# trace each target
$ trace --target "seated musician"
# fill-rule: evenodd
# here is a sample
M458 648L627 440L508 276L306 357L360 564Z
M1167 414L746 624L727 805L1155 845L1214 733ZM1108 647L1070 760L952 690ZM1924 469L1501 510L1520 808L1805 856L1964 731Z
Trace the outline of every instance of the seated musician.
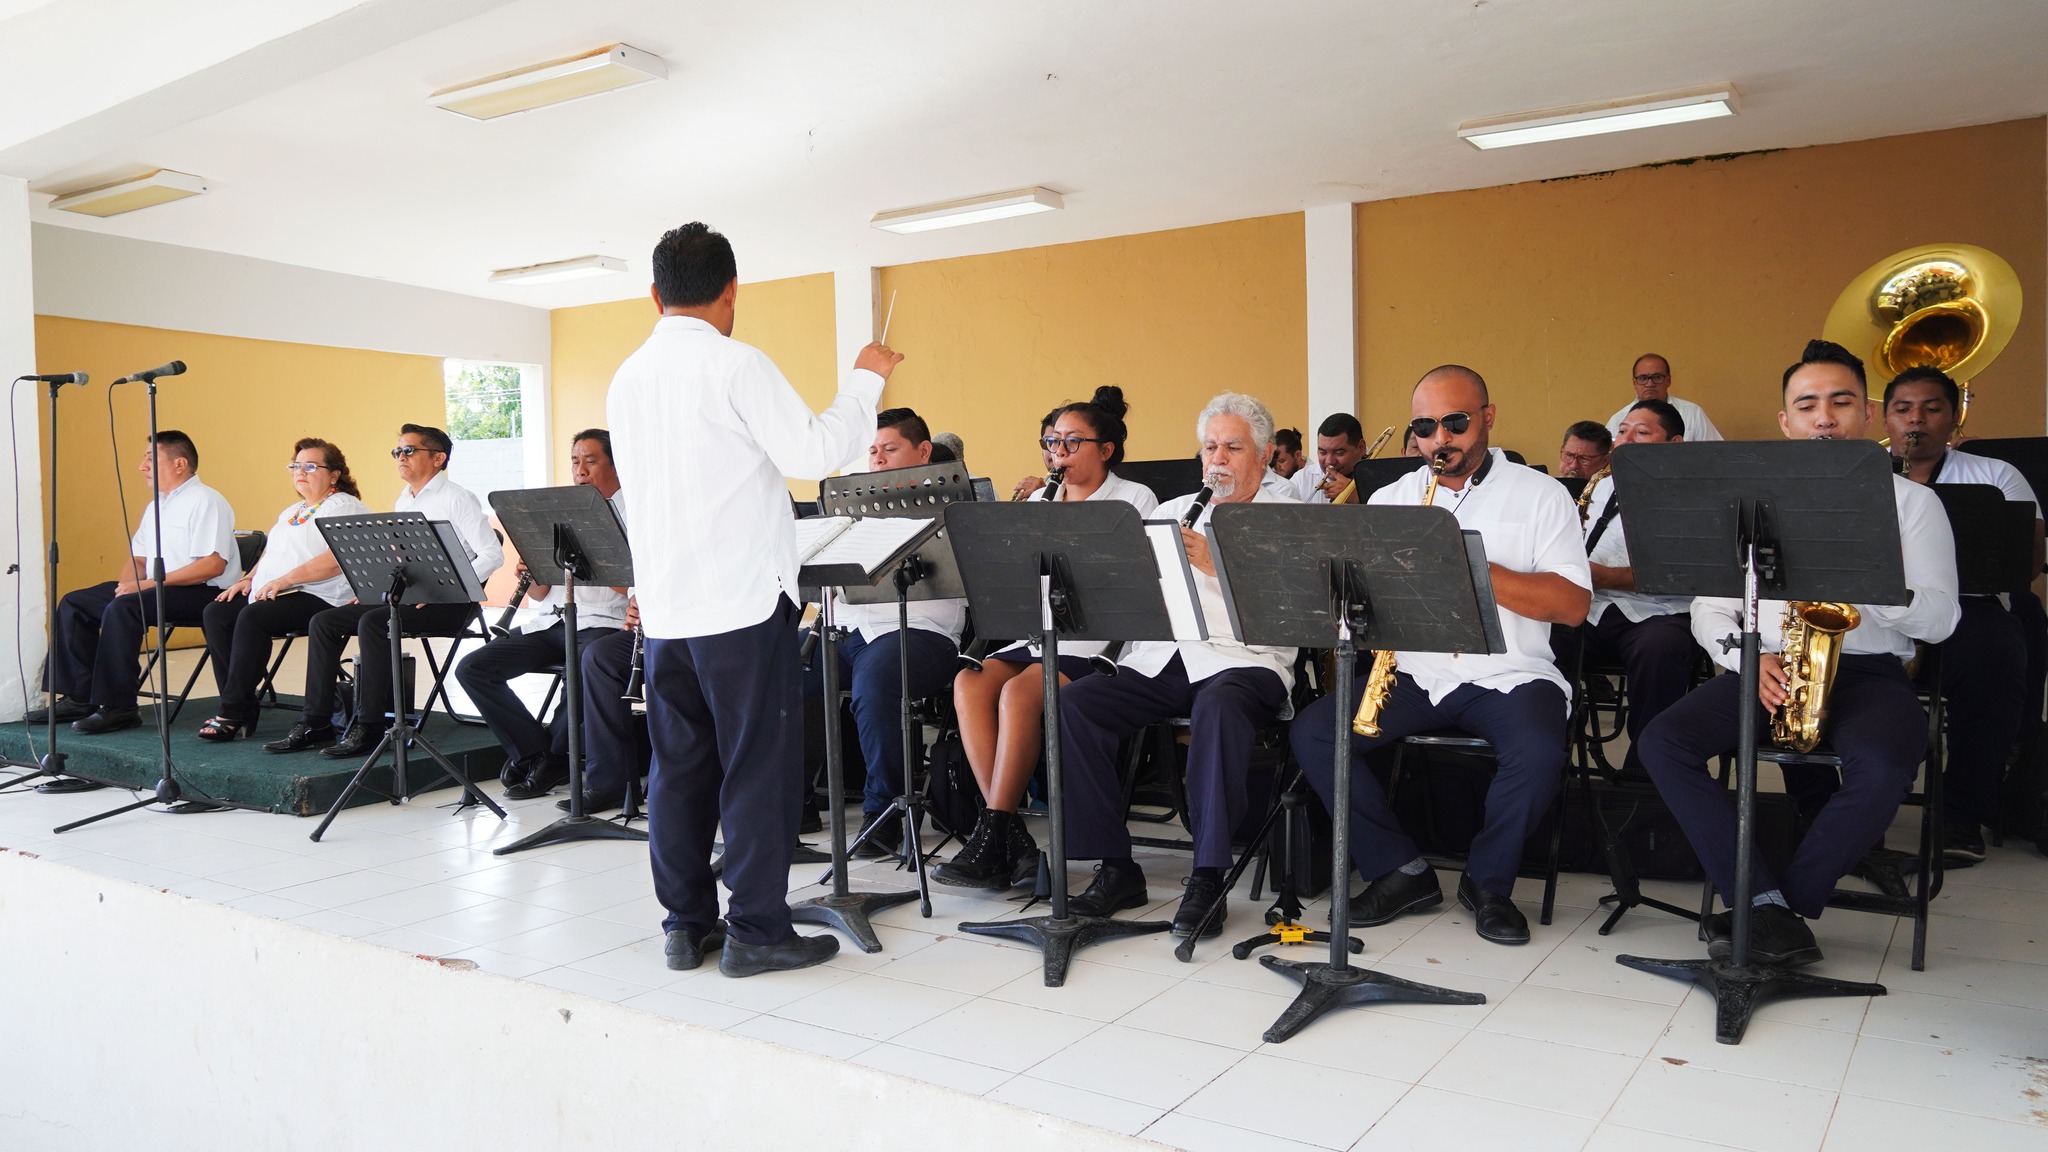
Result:
M1940 642L1954 629L1959 613L1952 532L1939 500L1923 487L1896 475L1892 481L1911 603L1903 606L1860 605L1861 625L1846 633L1828 701L1828 722L1821 737L1842 763L1840 789L1827 797L1782 873L1758 855L1753 862L1752 955L1762 963L1794 965L1816 962L1822 956L1806 920L1820 915L1838 880L1870 849L1890 824L1925 752L1927 722L1903 663L1914 655L1914 641ZM1736 817L1733 793L1710 774L1708 759L1735 751L1740 707L1740 676L1716 676L1665 711L1642 733L1641 758L1724 901L1734 893ZM1780 427L1789 439L1862 439L1874 415L1860 360L1838 344L1815 339L1783 376ZM1790 676L1782 655L1785 602L1766 600L1758 605L1762 651L1758 696L1765 711L1773 714L1787 701ZM1719 641L1741 633L1740 606L1737 599L1699 597L1692 607L1693 634L1714 660L1732 672L1740 668L1740 648L1724 649ZM1730 915L1723 911L1703 923L1712 957L1725 960L1732 954ZM1788 765L1787 787L1803 790Z
M254 732L259 715L257 694L268 666L273 639L305 629L317 613L351 602L355 595L316 524L318 518L369 514L341 449L317 437L298 440L289 470L299 500L282 511L267 536L264 549L253 570L206 605L202 620L219 699L218 710L196 733L202 739L224 743Z
M1212 640L1132 642L1121 651L1118 675L1084 677L1061 695L1067 855L1100 861L1091 885L1068 904L1075 916L1105 916L1148 903L1145 876L1133 859L1116 757L1119 741L1152 724L1183 715L1191 720L1185 790L1194 846L1193 873L1172 924L1175 934L1188 935L1216 908L1205 936L1222 931L1225 874L1231 863L1231 835L1245 814L1247 773L1258 729L1282 716L1291 686L1295 648L1243 645L1233 637L1204 529L1215 505L1245 502L1287 502L1258 483L1271 452L1273 420L1263 403L1243 394L1223 393L1207 403L1197 422L1206 482L1214 496L1190 529L1181 531ZM1198 498L1192 494L1161 503L1152 518L1182 520Z
M975 888L1004 888L1033 878L1039 848L1016 812L1037 763L1042 744L1043 681L1037 670L1041 657L1027 644L1017 644L987 658L979 670L962 670L954 678L953 693L965 755L987 805L959 853L932 873L942 883ZM1054 499L1063 502L1121 500L1135 506L1142 517L1151 514L1159 501L1150 488L1114 474L1125 455L1127 405L1119 387L1104 386L1089 401L1065 405L1041 442L1063 473ZM1060 678L1063 685L1089 674L1089 656L1107 651L1104 641L1061 644ZM1030 499L1043 501L1047 491L1041 487Z
M147 631L157 624L157 582L150 576L158 550L157 502L153 499L141 505L139 524L115 579L70 592L60 600L45 673L45 688L58 721L70 721L79 734L96 735L138 726L139 656ZM164 609L171 619L198 619L208 604L242 575L234 535L234 514L225 497L198 479L198 453L192 439L178 430L161 430L138 466L160 497ZM30 723L47 723L48 713L39 708L26 717Z
M1672 372L1669 361L1658 353L1645 353L1637 358L1632 365L1632 382L1635 398L1612 415L1606 425L1610 432L1616 431L1637 400L1657 400L1667 402L1680 412L1693 442L1720 441L1725 439L1701 407L1692 401L1671 394Z
M1449 510L1462 527L1482 532L1507 652L1500 656L1397 652L1393 689L1378 718L1381 736L1351 738L1351 842L1354 862L1370 883L1351 903L1352 923L1369 927L1442 902L1442 888L1415 841L1404 832L1363 753L1414 734L1453 727L1490 742L1498 762L1458 894L1484 940L1506 945L1528 942L1528 923L1511 898L1525 843L1554 803L1568 754L1569 686L1552 661L1550 625L1575 626L1584 620L1592 594L1575 505L1563 487L1534 469L1513 464L1488 444L1496 414L1483 379L1469 368L1447 364L1424 375L1412 392L1411 409L1418 446L1442 467L1433 505ZM1307 779L1328 806L1333 788L1333 708L1356 711L1363 697L1367 657L1361 657L1359 692L1347 701L1326 696L1295 719L1290 740ZM1430 472L1426 466L1371 495L1373 505L1422 505Z
M1587 619L1574 633L1592 656L1623 666L1627 675L1627 729L1630 745L1623 766L1623 775L1645 779L1636 745L1646 724L1688 692L1699 651L1691 633L1690 597L1646 595L1636 592L1614 482L1608 476L1596 483L1586 504L1587 522L1585 541L1595 591ZM1683 417L1666 401L1640 400L1625 416L1615 437L1615 444L1676 442L1684 439Z
M1042 448L1041 452L1044 468L1042 473L1025 477L1014 486L1010 500L1025 500L1046 484L1046 478L1056 467L1052 452ZM1056 408L1042 418L1039 436L1041 445L1055 422L1061 410Z
M511 680L560 664L564 657L563 611L565 588L531 584L526 597L544 612L516 626L516 630L469 652L455 670L456 677L512 763L507 775L506 799L522 800L544 795L567 780L567 705L558 707L551 724L545 728L511 687ZM607 429L591 428L574 435L570 458L573 483L595 487L610 503L623 525L626 512ZM589 586L576 589L579 651L616 632L624 625L626 596L623 589ZM527 574L523 562L518 569L523 579Z
M627 785L648 775L653 750L646 717L623 698L631 679L638 621L637 603L629 598L621 626L606 631L604 635L580 648L581 666L585 812L602 812L622 806ZM563 799L556 806L566 809L570 801Z
M1559 477L1589 479L1607 467L1614 437L1605 427L1593 421L1578 421L1568 427L1560 446Z
M356 602L319 612L309 623L303 715L282 738L263 745L267 752L290 753L321 746L321 755L336 759L366 756L382 738L392 695L387 608ZM501 565L503 550L478 498L445 475L453 445L446 432L436 427L404 424L391 454L404 487L393 504L396 512L418 512L432 520L449 521L463 542L464 553L481 585ZM425 604L401 607L401 625L408 636L459 636L478 618L475 604ZM333 719L342 655L352 634L357 638L354 722L337 742Z
M849 690L867 777L862 798L864 834L874 827L858 854L868 856L893 855L900 847L902 830L896 817L874 828L904 786L903 728L897 604L891 601L862 605L839 603L835 608L835 624L849 633L835 645L844 684ZM964 597L909 602L907 643L910 697L915 700L944 691L957 667L958 644L967 622ZM910 408L892 408L877 413L877 433L868 453L871 473L930 464L932 444L926 422ZM823 761L822 726L806 723L806 763L813 769ZM822 692L822 660L806 672L805 699L816 700Z
M1291 427L1277 430L1274 435L1274 451L1269 467L1285 479L1290 479L1307 465L1300 430Z
M1296 473L1292 480L1297 498L1306 503L1329 503L1341 495L1350 484L1353 466L1366 455L1368 445L1364 442L1362 426L1356 416L1349 413L1336 413L1326 418L1318 428L1316 462ZM1365 494L1360 493L1354 499L1362 498Z
M1946 855L1959 862L1981 862L1986 853L1982 827L1994 822L2006 762L2019 735L2025 711L2027 650L2024 624L2001 596L1963 595L1960 620L1945 644L1941 666L1945 705L1950 717L1945 775ZM1947 375L1931 367L1915 367L1899 375L1884 389L1885 425L1893 453L1904 460L1907 478L1923 484L1990 484L2000 489L2008 500L2034 505L2033 572L2042 569L2042 521L2035 493L2016 468L2006 462L1949 448L1960 403L1959 387Z

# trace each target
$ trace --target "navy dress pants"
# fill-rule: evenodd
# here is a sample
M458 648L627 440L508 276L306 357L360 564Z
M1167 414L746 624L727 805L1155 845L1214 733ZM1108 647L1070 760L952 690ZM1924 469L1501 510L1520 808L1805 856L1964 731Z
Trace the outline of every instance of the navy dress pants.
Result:
M855 630L834 645L840 663L842 683L850 692L866 774L862 802L863 813L870 816L880 813L903 791L904 765L901 686L898 631L893 630L869 642ZM919 700L948 688L957 670L958 647L947 636L913 626L907 633L910 697ZM814 659L812 668L803 674L805 700L817 700L822 692L822 663ZM808 751L807 763L822 764L823 742Z
M1353 861L1367 880L1377 879L1422 855L1417 844L1400 826L1385 791L1365 761L1365 754L1413 734L1454 728L1487 741L1493 748L1498 766L1486 794L1484 820L1469 849L1466 873L1482 892L1511 897L1526 843L1556 800L1568 756L1567 703L1564 691L1548 680L1526 682L1506 693L1462 684L1434 705L1409 676L1396 670L1394 691L1380 715L1380 737L1351 736L1350 841ZM1334 785L1334 696L1327 695L1298 715L1289 732L1297 760L1327 810ZM1367 661L1361 659L1357 694L1345 704L1345 716L1352 716L1362 699Z
M1689 612L1651 616L1640 622L1630 621L1619 608L1609 605L1598 624L1582 624L1574 632L1587 646L1587 655L1623 666L1627 677L1627 732L1630 745L1623 764L1624 773L1640 777L1644 774L1637 745L1647 724L1688 693L1692 685L1692 675L1700 650L1691 633Z
M379 729L386 724L392 699L387 608L356 603L332 608L318 614L309 622L303 723L316 728L329 726L334 709L341 660L351 635L359 640L356 667L356 721ZM403 636L455 637L464 633L479 612L475 604L428 604L401 607L400 622Z
M1822 734L1825 745L1843 760L1840 788L1821 806L1782 876L1772 872L1759 853L1752 859L1753 894L1779 889L1794 912L1808 918L1819 917L1838 880L1880 839L1912 782L1925 750L1927 719L1900 661L1890 655L1842 655L1828 704L1829 720ZM1758 708L1760 731L1767 737L1769 729L1760 702L1742 700L1738 675L1715 676L1664 713L1643 733L1643 761L1724 901L1734 892L1736 816L1734 793L1710 774L1708 759L1735 752L1739 707ZM1804 774L1787 772L1788 789L1805 791L1794 778Z
M1073 859L1129 858L1132 852L1116 756L1121 740L1150 725L1183 715L1191 720L1185 789L1195 848L1194 868L1228 868L1231 864L1231 834L1245 816L1250 755L1260 727L1275 720L1288 700L1285 682L1269 668L1242 667L1227 669L1192 685L1177 653L1155 678L1124 669L1114 676L1090 676L1061 688L1059 696L1062 724L1062 763L1067 855Z
M630 629L612 630L581 648L583 745L585 758L585 790L595 793L622 791L628 783L648 774L651 757L647 717L633 713L623 696L629 679L634 635Z
M798 609L785 596L765 621L741 629L700 637L645 640L645 678L654 758L647 799L651 864L656 896L667 911L664 929L705 932L719 920L717 882L710 868L714 838L722 823L725 846L723 880L732 893L726 920L732 938L746 944L773 944L794 935L786 897L791 854L796 843L802 768L802 684L796 628Z
M544 726L509 684L513 679L561 664L564 658L564 626L559 623L538 632L516 633L496 638L467 654L454 673L501 746L516 763L551 753L564 754L567 748L567 703L559 701L552 720ZM613 628L579 628L578 642L580 651L613 632Z
M60 601L48 659L46 689L76 702L90 703L101 708L135 709L140 678L139 657L145 635L156 623L156 589L116 596L116 583L111 581L66 593ZM167 614L171 620L197 623L220 590L210 585L168 586L163 589Z
M1993 597L1963 596L1960 623L1942 647L1942 685L1949 717L1944 802L1948 823L1973 827L1995 824L2000 790L2008 760L2021 731L2026 698L2027 647L2023 622Z

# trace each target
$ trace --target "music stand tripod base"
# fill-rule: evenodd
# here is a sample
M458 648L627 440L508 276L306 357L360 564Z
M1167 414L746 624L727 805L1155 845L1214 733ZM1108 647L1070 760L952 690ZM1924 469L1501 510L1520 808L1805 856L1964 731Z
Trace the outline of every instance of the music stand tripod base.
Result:
M1039 947L1043 952L1044 987L1063 987L1074 950L1108 939L1170 931L1172 924L1164 921L1130 921L1111 918L1068 915L1065 919L1045 916L1009 921L962 923L958 929L963 932L1013 940Z
M1863 997L1887 995L1887 989L1881 984L1844 981L1789 968L1757 964L1741 969L1727 962L1709 959L1657 959L1626 955L1616 957L1617 963L1640 971L1694 981L1714 996L1716 1003L1716 1039L1720 1044L1740 1044L1755 1009L1765 999L1820 996Z
M829 893L790 905L790 916L793 921L819 924L839 931L852 939L865 953L880 953L882 946L870 922L871 913L879 909L919 900L919 892L911 891L876 893L855 892Z
M1262 1036L1267 1043L1283 1043L1326 1012L1336 1008L1365 1003L1396 1001L1470 1005L1486 1003L1485 995L1427 985L1363 968L1348 967L1337 969L1326 963L1293 961L1270 955L1260 957L1260 962L1269 969L1303 981L1303 988L1291 1005Z

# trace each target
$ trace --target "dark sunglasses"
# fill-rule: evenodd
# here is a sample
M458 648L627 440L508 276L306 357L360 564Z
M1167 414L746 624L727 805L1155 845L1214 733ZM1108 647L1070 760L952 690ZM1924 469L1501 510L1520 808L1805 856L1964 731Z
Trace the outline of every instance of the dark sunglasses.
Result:
M430 453L441 451L430 447L408 445L393 448L390 454L393 459L408 459L417 453L425 452Z
M1439 418L1419 417L1412 420L1408 427L1408 432L1419 440L1433 437L1440 425L1449 435L1462 435L1469 429L1472 419L1472 414L1468 412L1453 412Z

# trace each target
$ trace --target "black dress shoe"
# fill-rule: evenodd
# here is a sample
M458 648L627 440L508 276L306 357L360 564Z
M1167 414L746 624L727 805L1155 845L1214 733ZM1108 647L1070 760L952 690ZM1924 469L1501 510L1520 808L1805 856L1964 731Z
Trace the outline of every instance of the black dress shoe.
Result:
M1985 861L1987 854L1987 849L1981 826L1966 821L1950 821L1946 826L1943 850L1945 861L1951 865L1967 866Z
M1195 934L1199 928L1202 939L1220 935L1227 915L1226 895L1220 878L1212 878L1197 874L1185 880L1186 891L1173 919L1171 931L1174 936L1185 937Z
M351 726L339 741L321 750L320 755L333 759L346 759L368 756L384 738L385 728L358 723Z
M313 727L301 722L295 722L284 737L263 744L264 751L275 753L291 753L332 744L337 737L331 725Z
M58 723L68 723L90 716L96 710L92 704L60 696L53 705ZM33 725L43 725L49 723L51 707L32 709L24 716L24 722Z
M891 810L880 813L865 815L859 835L865 835L866 839L853 854L856 858L882 858L899 854L902 840L900 816Z
M1444 895L1433 868L1426 868L1419 874L1411 876L1396 870L1374 880L1360 893L1350 900L1350 924L1354 927L1371 927L1385 924L1408 912L1423 910L1441 905Z
M544 796L568 781L568 771L566 761L551 754L542 754L521 762L526 765L526 771L521 781L507 788L504 793L505 798L511 800L525 800Z
M823 831L823 824L822 813L814 807L806 807L800 817L799 834L809 834Z
M585 790L583 807L586 814L602 812L623 807L625 793L623 789L597 791ZM571 809L571 801L565 798L556 802L556 807L565 812Z
M1461 878L1458 891L1460 904L1474 913L1477 935L1490 942L1507 945L1521 945L1529 942L1530 934L1526 918L1510 897L1484 892L1467 875Z
M1732 912L1726 910L1710 914L1701 921L1700 938L1708 943L1710 956L1714 955L1717 946L1724 950L1729 949L1732 938Z
M705 954L723 945L726 939L726 928L722 921L707 930L673 929L666 933L665 960L667 969L681 971L694 970L702 964Z
M139 726L141 722L138 709L132 708L119 708L103 707L72 723L73 730L83 735L93 735L109 733Z
M1108 917L1121 910L1140 908L1149 902L1144 875L1141 868L1123 868L1098 863L1092 881L1084 891L1068 900L1069 916L1074 917Z
M1016 819L1014 814L983 809L961 849L952 859L942 862L931 871L932 878L946 885L980 889L1006 889L1010 884L1011 861L1007 853L1008 838L1006 817Z
M1029 832L1022 817L1013 813L1008 825L1008 838L1007 853L1011 860L1010 877L1010 886L1033 884L1036 880L1042 856L1038 844Z
M775 971L788 971L814 966L827 960L839 951L838 939L831 935L804 936L794 935L773 944L746 944L728 938L723 944L719 965L721 973L729 977L740 978Z
M1753 907L1750 922L1750 960L1756 964L1789 967L1808 965L1820 961L1823 957L1812 931L1805 921L1789 909L1775 904L1764 904ZM1708 943L1709 957L1727 963L1733 959L1732 913L1724 913L1708 919L1726 918L1726 935L1718 938L1710 932Z

